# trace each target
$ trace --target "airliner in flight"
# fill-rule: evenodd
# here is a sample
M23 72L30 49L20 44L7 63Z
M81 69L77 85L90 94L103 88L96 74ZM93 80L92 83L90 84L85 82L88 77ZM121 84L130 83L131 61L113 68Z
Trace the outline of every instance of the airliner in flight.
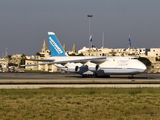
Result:
M28 60L38 61L42 61L45 63L41 63L26 65L20 65L23 66L44 65L45 64L53 64L57 67L65 71L78 73L82 75L82 77L89 77L106 76L110 77L110 75L132 75L132 76L136 74L142 73L146 70L146 66L136 58L135 57L125 56L81 56L68 56L67 52L66 54L65 52L56 36L54 32L48 32L49 43L50 45L51 57L50 57L46 59L30 59Z

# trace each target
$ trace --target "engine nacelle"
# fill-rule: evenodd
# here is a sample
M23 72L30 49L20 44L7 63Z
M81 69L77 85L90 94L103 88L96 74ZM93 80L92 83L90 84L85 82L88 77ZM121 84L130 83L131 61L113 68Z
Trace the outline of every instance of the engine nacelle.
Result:
M64 66L67 68L67 71L72 72L78 72L80 70L79 66L81 65L79 64L72 63L68 63Z
M79 72L80 71L80 67L78 66L76 66L75 69L76 72Z
M92 71L98 71L100 68L100 66L96 64L89 62L86 64L89 70Z
M70 72L77 72L81 69L77 66L73 66L75 67L67 67L67 70Z
M100 67L99 65L96 65L92 66L88 66L88 69L92 71L97 71L101 68Z

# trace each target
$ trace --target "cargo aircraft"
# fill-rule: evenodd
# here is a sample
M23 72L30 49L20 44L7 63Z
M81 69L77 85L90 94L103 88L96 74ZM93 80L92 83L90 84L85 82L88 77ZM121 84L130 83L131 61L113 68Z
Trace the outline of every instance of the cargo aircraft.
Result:
M78 73L84 77L89 77L106 76L110 77L110 75L131 75L133 78L133 75L137 74L142 73L146 70L146 66L136 58L135 57L127 56L68 56L67 52L66 54L65 52L57 38L54 32L48 32L48 35L50 47L51 57L44 59L30 59L28 60L37 61L43 61L43 63L32 64L26 65L20 65L23 66L44 65L45 64L53 64L57 67L65 71Z

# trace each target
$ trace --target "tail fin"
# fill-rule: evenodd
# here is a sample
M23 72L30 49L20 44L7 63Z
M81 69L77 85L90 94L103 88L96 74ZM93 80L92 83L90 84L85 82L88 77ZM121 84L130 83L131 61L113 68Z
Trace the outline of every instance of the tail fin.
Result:
M65 52L57 38L55 34L56 33L50 32L48 32L48 35L50 47L51 54L52 58L54 56L68 56Z

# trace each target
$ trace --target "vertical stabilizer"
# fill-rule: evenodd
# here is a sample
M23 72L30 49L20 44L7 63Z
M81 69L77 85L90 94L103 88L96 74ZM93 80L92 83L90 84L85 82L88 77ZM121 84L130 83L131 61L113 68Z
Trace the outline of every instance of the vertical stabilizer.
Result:
M67 55L61 45L56 36L54 32L48 32L48 35L50 47L51 54L52 58L54 56L67 56Z

